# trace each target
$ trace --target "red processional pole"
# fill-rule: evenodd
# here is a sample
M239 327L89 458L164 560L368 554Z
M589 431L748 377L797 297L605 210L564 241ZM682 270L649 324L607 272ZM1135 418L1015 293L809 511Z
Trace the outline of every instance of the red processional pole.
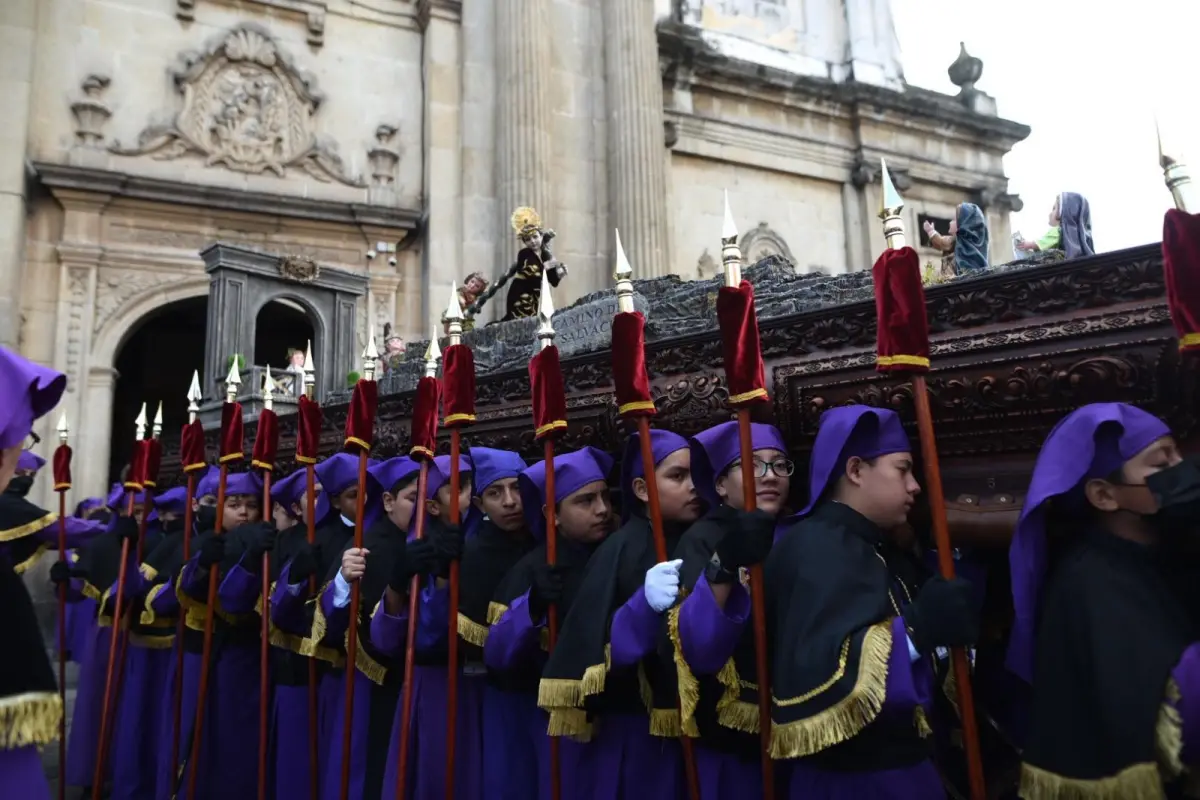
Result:
M631 267L624 252L618 231L615 236L616 267L614 272L618 309L612 324L612 342L614 389L619 415L636 423L648 498L647 504L654 542L657 563L666 562L669 557L663 525L649 422L656 413L645 363L645 318L635 309ZM683 717L681 712L681 743L690 800L700 800L699 780L691 737L682 729Z
M911 381L926 483L932 514L933 531L941 576L948 579L954 578L954 564L932 418L925 375L930 367L928 324L919 260L916 251L906 245L902 213L903 201L893 185L885 163L881 163L883 202L880 214L888 247L872 267L877 315L877 370L881 372L907 372ZM958 700L967 763L971 800L984 800L986 793L975 715L968 657L965 647L951 649L951 663L957 685Z
M223 536L223 520L229 464L243 460L244 425L241 405L235 400L241 381L238 369L238 357L235 353L226 381L226 398L222 408L220 436L219 476L217 496L217 510L213 536ZM214 564L210 568L207 592L201 670L198 689L192 745L188 766L188 800L196 800L196 793L210 673L213 631L220 567Z
M435 331L425 355L425 376L419 380L414 405L410 438L410 456L420 461L417 494L418 500L415 511L414 538L423 539L426 517L426 498L429 465L435 454L441 385L436 377L440 352ZM404 683L401 700L400 734L398 738L397 779L395 798L407 798L406 787L412 701L412 681L415 653L415 644L420 584L420 576L413 576L409 590L409 612L404 667Z
M67 443L69 430L65 411L60 418L57 428L60 443L53 455L52 464L53 468L54 488L58 495L59 504L58 537L58 558L60 563L67 564L66 517L66 493L72 486L70 467L72 451ZM58 672L60 704L64 711L60 719L59 742L59 757L60 771L66 768L66 697L65 690L66 654L66 606L69 581L58 586ZM65 800L65 782L60 774L58 785L58 800Z
M269 713L270 703L270 646L269 635L270 553L264 551L260 567L261 571L260 680L259 723L258 800L267 800L267 777ZM269 369L265 372L262 394L263 408L259 415L250 466L260 470L262 475L262 513L264 522L271 518L271 494L272 474L276 461L279 435L278 418L273 409L273 387Z
M365 508L367 491L367 471L378 398L378 389L374 374L378 355L373 333L363 353L363 376L353 388L345 434L345 449L358 451L358 489L353 546L361 550L363 546ZM359 621L361 597L361 581L356 581L351 585L350 620L347 635L347 648L344 727L342 740L340 797L344 800L349 798L350 769Z
M310 547L314 545L316 528L315 509L316 482L315 469L323 420L320 405L314 400L315 390L315 372L310 341L307 346L304 367L304 392L298 402L296 452L296 461L304 465L306 472L306 540ZM310 800L319 800L318 743L317 663L315 658L308 658L308 670L307 692L308 722L308 746L310 781ZM315 597L317 592L316 574L308 578L309 597Z
M741 278L742 256L737 240L738 235L726 196L724 225L722 233L722 259L724 271L724 286L718 291L717 314L722 339L724 367L730 405L737 410L744 511L754 511L757 507L754 468L750 405L768 401L752 285ZM763 777L763 798L775 800L774 766L770 754L771 726L771 702L765 619L765 602L762 564L750 566L750 587L758 692L761 762Z

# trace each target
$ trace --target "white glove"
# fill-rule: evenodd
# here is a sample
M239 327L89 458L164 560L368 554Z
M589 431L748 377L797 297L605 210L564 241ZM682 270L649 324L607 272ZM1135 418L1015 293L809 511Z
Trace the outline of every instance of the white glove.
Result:
M679 571L682 564L682 559L659 563L647 571L644 584L644 592L648 605L657 613L661 613L673 605L679 594Z

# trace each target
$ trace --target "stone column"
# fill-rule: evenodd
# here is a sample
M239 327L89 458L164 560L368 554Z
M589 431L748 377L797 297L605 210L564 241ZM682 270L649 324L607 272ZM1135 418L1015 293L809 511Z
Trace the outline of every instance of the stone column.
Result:
M663 93L658 58L654 6L644 0L603 0L605 72L609 126L607 132L610 217L621 233L622 243L637 275L643 277L670 273L666 203L666 149L664 143ZM612 249L611 233L606 249Z
M32 94L37 0L1 0L0 5L0 60L0 107L5 108L5 123L0 129L0 345L16 349L21 318L20 287L23 264L23 243L25 227L25 165L29 112Z
M496 190L502 222L498 244L498 263L505 267L513 261L518 249L509 221L514 208L532 205L548 226L554 227L555 213L552 173L553 142L553 105L551 95L553 84L553 0L504 0L504 12L495 14L497 127L496 136ZM504 289L491 302L503 304Z

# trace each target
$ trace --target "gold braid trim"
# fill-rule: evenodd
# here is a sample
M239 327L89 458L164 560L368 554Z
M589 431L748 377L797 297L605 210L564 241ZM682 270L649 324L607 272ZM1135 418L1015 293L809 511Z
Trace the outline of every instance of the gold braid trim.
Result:
M1018 794L1026 800L1162 800L1165 796L1162 778L1156 765L1152 763L1135 764L1114 775L1098 779L1084 779L1068 778L1023 762L1021 772Z
M41 544L30 557L12 567L15 574L20 575L37 562L50 546L46 544Z
M482 648L485 644L489 633L489 628L476 622L459 611L457 619L457 628L458 634L464 641Z
M171 584L168 582L156 585L148 592L144 602L144 606L140 616L140 622L144 625L169 624L174 624L174 620L159 620L157 615L153 608L153 601Z
M760 710L758 705L741 700L741 690L745 688L757 691L757 685L741 680L734 660L731 656L717 675L718 680L726 689L717 704L718 722L724 727L743 732L757 734L760 730Z
M508 606L495 602L490 602L488 609L486 622L488 626L495 624L508 610Z
M1167 780L1174 780L1184 773L1184 767L1181 757L1183 742L1183 729L1181 716L1176 706L1181 698L1180 690L1173 678L1168 678L1165 700L1160 706L1155 731L1155 752L1158 765Z
M95 586L86 580L84 580L81 590L82 594L89 599L99 602L102 598L103 592Z
M0 542L7 542L26 537L42 530L48 527L55 522L58 518L57 514L51 513L47 513L42 517L20 526L13 528L4 530L0 530Z
M304 637L284 631L276 626L272 619L268 619L269 630L268 640L271 645L297 654L304 655ZM256 612L261 616L264 612L264 599L261 594L256 605ZM277 587L277 582L271 582L268 597L273 597ZM269 606L269 599L265 605Z
M310 635L302 640L299 654L325 661L336 667L342 667L345 663L345 656L335 648L320 644L327 632L327 621L322 608L320 597L327 587L328 582L310 602L315 604L313 622Z
M772 723L770 756L778 760L812 755L849 739L858 734L877 717L885 700L889 657L892 645L892 619L887 619L868 628L863 639L855 684L847 696L810 717L781 724ZM781 702L778 698L772 698L777 705Z
M605 686L606 676L611 667L611 652L610 645L605 644L603 663L590 666L585 670L581 679L548 679L544 678L540 681L538 695L538 706L550 712L563 709L581 709L586 697L602 693Z
M689 737L698 738L700 734L694 716L698 704L700 690L698 680L692 672L684 656L679 624L679 617L682 603L678 603L668 611L668 634L673 646L673 656L676 668L680 705L681 729Z
M98 602L97 617L97 623L99 627L106 627L111 626L113 621L112 614L104 612L105 606L107 606L112 594L112 587L109 587L100 597Z
M63 709L58 693L28 692L0 699L0 750L11 750L32 745L44 745L57 739Z

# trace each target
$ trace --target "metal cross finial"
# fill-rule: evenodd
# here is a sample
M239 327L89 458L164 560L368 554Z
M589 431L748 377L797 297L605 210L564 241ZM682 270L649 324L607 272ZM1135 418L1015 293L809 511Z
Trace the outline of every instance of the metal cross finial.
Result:
M57 433L61 444L66 444L69 434L69 428L65 411L63 411L57 425Z
M633 312L635 309L634 305L632 279L633 272L622 245L619 230L614 229L615 239L615 261L614 278L616 282L616 290L619 312Z
M152 437L156 439L161 436L163 425L163 405L160 399L152 425Z
M436 328L432 333L430 341L425 354L425 377L436 377L438 367L438 363L441 357L441 351L438 340Z
M146 405L144 402L135 421L136 440L144 440L147 423Z
M461 344L463 314L460 306L456 282L452 281L449 299L443 318L447 325L447 333L450 345L456 345Z
M198 370L193 372L191 384L187 392L189 423L195 421L199 412L199 403L202 398Z
M273 382L268 368L264 373L262 391L263 406L265 410L273 410Z
M552 318L555 311L547 272L543 268L541 280L541 289L538 316L539 323L536 334L539 344L539 349L543 350L553 345L555 331L552 325Z
M238 355L234 354L232 358L231 366L226 379L226 402L231 403L235 401L241 381L240 374L238 368Z
M741 270L743 262L742 254L737 242L738 236L738 231L734 222L726 189L724 196L724 218L721 238L722 246L722 261L725 285L731 287L739 286L741 282Z
M377 361L379 357L374 335L372 331L362 354L363 364L363 378L373 382L375 373Z
M883 222L883 230L889 249L899 249L906 246L906 234L902 214L904 207L904 201L895 187L888 170L885 159L881 159L882 200L879 217Z

